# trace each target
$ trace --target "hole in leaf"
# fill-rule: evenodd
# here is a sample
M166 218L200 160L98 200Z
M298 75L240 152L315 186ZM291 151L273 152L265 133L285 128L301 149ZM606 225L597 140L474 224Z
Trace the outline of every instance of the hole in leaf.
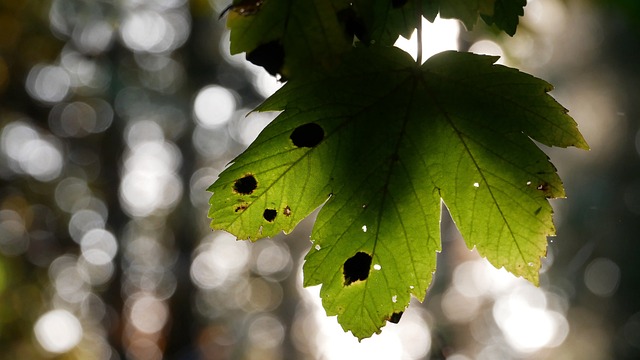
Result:
M282 73L282 69L284 65L284 60L285 56L284 47L276 40L260 45L253 50L247 53L246 59L256 65L261 66L272 75L275 76ZM284 81L284 77L280 79Z
M248 195L252 193L257 187L257 181L253 175L249 174L235 181L233 186L233 190L238 193L244 195Z
M283 215L287 216L287 217L291 215L292 214L291 210L289 206L286 206L283 211Z
M274 209L265 209L263 213L263 216L265 220L269 222L273 222L275 219L277 215L277 211Z
M307 123L296 128L291 134L290 138L295 146L300 147L306 147L311 148L316 146L323 140L324 136L324 130L318 124L314 123Z
M345 280L345 285L347 286L356 281L361 280L366 280L369 274L372 260L372 258L369 254L362 252L358 252L352 257L345 261L344 266L343 272Z
M392 323L397 324L400 320L403 314L403 312L402 311L394 313L386 320Z

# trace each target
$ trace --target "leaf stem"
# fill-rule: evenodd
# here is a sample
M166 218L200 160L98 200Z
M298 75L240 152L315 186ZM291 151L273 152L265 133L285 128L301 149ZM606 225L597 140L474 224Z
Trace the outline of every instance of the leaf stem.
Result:
M417 0L415 10L416 8L416 17L418 18L417 29L417 52L416 63L421 66L422 63L422 51L423 53L422 44L422 35L423 37L422 30L422 0Z

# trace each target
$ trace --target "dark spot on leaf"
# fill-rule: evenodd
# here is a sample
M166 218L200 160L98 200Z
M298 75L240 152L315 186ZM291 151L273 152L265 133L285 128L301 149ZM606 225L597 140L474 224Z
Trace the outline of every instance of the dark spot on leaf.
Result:
M407 3L408 0L391 0L392 6L394 8L399 8L403 6Z
M286 216L290 216L292 214L291 210L289 206L286 206L283 211L283 215Z
M394 313L386 320L392 323L397 324L400 320L403 314L403 312L402 311Z
M277 41L272 41L261 45L260 45L253 50L247 53L246 59L256 65L261 66L267 70L271 75L275 76L278 74L282 74L282 69L284 65L284 60L285 56L284 47Z
M345 287L356 281L361 280L366 280L369 274L372 260L372 257L368 254L363 252L359 252L344 262L344 267L343 272L345 280Z
M236 4L232 4L226 7L220 14L218 19L220 19L230 10L244 16L252 15L257 13L264 1L265 0L243 0Z
M263 213L263 216L265 220L269 222L273 222L275 219L277 215L277 210L273 209L265 209Z
M534 212L535 215L538 215L542 209L542 207L538 207Z
M308 123L303 125L299 126L294 130L290 136L290 138L295 146L300 147L306 147L311 148L316 146L323 140L324 136L324 130L318 124L314 123Z
M246 203L242 203L234 208L235 213L236 212L240 212L246 210L248 208L248 204Z
M546 198L550 198L552 197L552 193L551 188L549 184L545 182L543 182L537 186L537 190L542 191Z
M368 43L367 35L365 26L363 21L357 14L353 7L348 7L337 12L337 17L339 22L342 26L347 39L352 40L354 35L364 43Z
M251 174L249 174L237 180L236 180L233 186L233 190L238 193L244 195L248 195L252 193L257 187L257 179Z

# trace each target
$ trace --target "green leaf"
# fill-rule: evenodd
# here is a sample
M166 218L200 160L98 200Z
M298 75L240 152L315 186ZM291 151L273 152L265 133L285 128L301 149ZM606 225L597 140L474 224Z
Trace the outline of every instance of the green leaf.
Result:
M344 31L343 25L339 23L336 13L349 6L347 0L335 0L331 2L324 0L266 0L262 1L248 0L240 3L248 3L261 4L250 11L243 12L240 4L233 7L228 16L227 25L231 30L230 41L230 54L245 52L249 54L258 51L262 61L277 62L274 69L267 68L272 74L277 73L289 77L298 71L303 72L307 70L310 62L322 67L331 67L337 61L338 55L350 49L353 42ZM274 51L273 46L279 46L279 51ZM262 47L266 47L266 51L260 51Z
M519 16L524 16L524 7L528 1L524 0L495 0L495 5L493 11L494 12L481 14L484 21L489 25L495 24L500 29L504 31L511 36L515 34L519 21Z
M357 34L365 44L374 44L393 45L400 35L408 39L418 26L421 16L423 16L433 23L438 13L438 8L436 3L431 0L354 0L353 5L354 11L358 20L362 22L363 30L363 35Z
M476 23L479 15L482 13L492 13L493 5L496 0L436 0L440 6L440 16L443 18L452 18L461 20L467 29L472 30Z
M439 12L443 18L455 18L461 20L468 29L472 29L480 14L489 25L494 24L513 36L518 24L518 16L522 15L526 0L336 0L329 1L321 0L296 1L292 0L241 0L234 3L228 15L227 25L231 29L230 48L232 54L247 52L247 60L264 67L273 75L280 74L286 79L314 68L329 70L339 64L343 54L351 50L354 35L367 45L393 45L399 36L409 37L418 26L422 15L432 22Z
M328 315L337 315L341 326L361 339L379 331L388 319L396 321L413 295L422 301L436 266L436 254L440 249L440 206L444 202L469 247L474 247L493 264L537 284L541 257L546 254L547 236L554 234L551 206L546 199L565 196L554 166L531 139L549 146L588 148L567 111L546 93L552 89L548 83L511 68L493 64L498 58L450 51L438 54L418 67L406 53L394 48L363 48L352 51L339 69L331 75L312 74L289 82L257 110L284 110L209 188L211 226L251 240L291 231L297 223L321 205L311 237L313 244L304 264L305 286L322 284L321 296Z

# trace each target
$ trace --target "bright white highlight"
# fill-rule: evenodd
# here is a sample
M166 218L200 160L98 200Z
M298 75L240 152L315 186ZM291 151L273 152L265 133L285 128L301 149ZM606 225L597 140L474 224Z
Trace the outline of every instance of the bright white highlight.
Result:
M529 353L537 351L544 347L554 347L560 345L568 334L568 324L566 320L560 313L548 310L544 293L538 288L528 284L519 287L517 291L498 298L493 307L493 315L498 326L502 331L507 341L515 350L525 353Z
M65 353L72 349L82 340L83 330L79 321L74 315L67 311L58 309L50 311L40 317L35 324L34 331L36 338L41 346L47 351L51 353L60 354Z
M590 263L585 270L584 281L587 288L596 295L604 297L612 296L616 291L620 281L620 269L616 263L606 258L597 258Z
M188 36L189 30L189 22L185 15L179 12L159 12L151 10L130 11L125 17L120 27L120 36L125 46L134 51L139 52L162 53L174 50L183 44Z
M492 311L495 322L501 331L505 341L512 349L522 354L530 354L545 348L556 347L563 343L567 336L569 331L568 323L562 311L555 302L546 300L554 294L547 293L521 278L517 278L508 272L504 268L496 269L485 259L473 261L467 261L457 266L453 273L452 286L443 296L442 309L446 317L452 321L461 323L472 321L481 311L481 305L486 298L495 300Z
M217 86L207 86L201 90L195 97L193 110L195 119L202 127L210 129L223 125L230 120L236 108L236 100L234 96L230 91L223 87Z
M458 50L459 22L456 20L444 19L437 17L433 23L428 22L426 19L422 18L422 29L423 31L422 46L423 61L440 52L448 50ZM409 53L415 60L417 56L417 29L408 40L402 37L399 38L394 45L399 48Z
M98 228L95 228L85 233L80 242L83 257L90 263L94 265L105 265L111 262L117 253L118 245L116 238L112 233L106 230Z
M30 71L26 81L26 88L29 94L35 99L45 103L55 103L64 100L67 96L71 87L71 80L68 73L62 68L58 66L48 65L36 65Z
M206 289L214 289L223 285L230 279L236 278L239 273L244 269L249 259L250 254L249 249L246 243L237 241L232 235L220 232L213 240L208 241L197 249L198 254L193 261L191 267L191 279L199 288Z
M497 56L501 56L497 63L504 64L503 59L504 54L502 48L496 43L492 41L488 40L481 40L476 42L470 47L469 51L473 53L479 54Z
M336 317L327 317L325 311L322 307L319 294L320 286L301 288L302 297L309 307L305 315L313 319L313 336L312 341L317 352L318 358L329 359L370 359L403 360L423 359L427 358L432 345L430 328L425 319L425 312L416 306L411 306L407 308L398 324L386 324L381 334L365 339L360 342L350 333L344 332L338 323Z
M172 209L182 197L182 185L180 177L176 173L182 161L181 154L177 146L169 141L165 141L162 130L154 121L142 120L129 127L126 134L129 151L125 154L124 171L120 188L120 197L123 208L129 215L137 217L147 216L156 211L164 211Z
M169 317L169 311L167 306L163 301L158 299L151 295L143 295L134 300L133 304L131 305L130 314L131 321L136 328L142 332L150 334L156 333L163 329Z
M54 137L41 135L36 129L26 122L20 121L16 121L5 126L0 137L0 148L3 154L9 158L9 165L15 172L28 174L36 179L40 181L50 181L55 179L60 175L63 165L63 155L59 149L59 145Z

